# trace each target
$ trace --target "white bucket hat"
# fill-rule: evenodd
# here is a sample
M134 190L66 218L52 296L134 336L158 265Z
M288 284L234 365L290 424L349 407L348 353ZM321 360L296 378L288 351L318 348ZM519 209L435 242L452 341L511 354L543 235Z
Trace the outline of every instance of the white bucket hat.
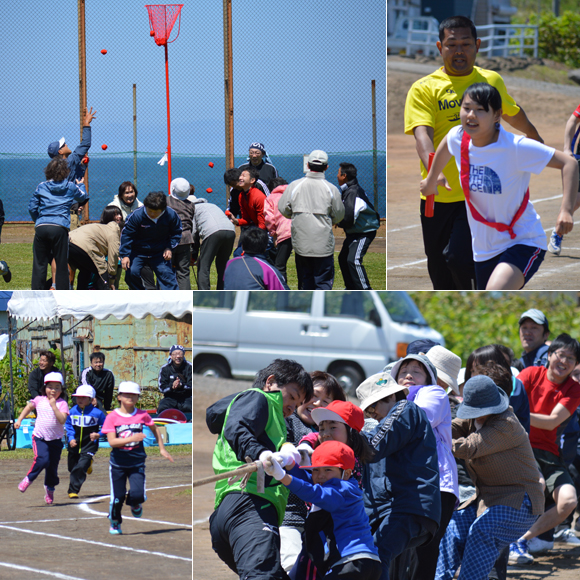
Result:
M455 394L459 395L459 387L457 382L457 378L460 371L462 362L460 357L442 346L436 345L427 352L426 356L437 369L437 377L447 384L452 389Z
M356 394L360 402L360 406L363 411L368 407L385 398L400 391L406 391L407 395L409 390L405 387L397 384L388 372L381 372L368 377L356 390Z

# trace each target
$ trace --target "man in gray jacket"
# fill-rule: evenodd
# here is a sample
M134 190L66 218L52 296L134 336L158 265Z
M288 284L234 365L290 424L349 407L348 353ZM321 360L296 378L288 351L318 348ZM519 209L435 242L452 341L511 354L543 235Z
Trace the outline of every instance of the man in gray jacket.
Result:
M235 227L222 210L217 205L210 203L205 199L190 195L188 199L193 202L195 208L192 232L193 236L192 255L197 256L199 250L197 285L199 290L211 290L210 283L210 274L211 264L215 260L217 275L217 291L224 288L223 278L226 265L232 252L235 238Z
M292 220L291 231L295 257L299 289L309 290L318 289L332 289L334 278L334 249L335 243L332 227L343 219L345 210L338 187L325 180L324 173L328 167L328 156L324 151L315 150L308 156L308 170L305 177L290 183L279 200L278 208L283 215Z

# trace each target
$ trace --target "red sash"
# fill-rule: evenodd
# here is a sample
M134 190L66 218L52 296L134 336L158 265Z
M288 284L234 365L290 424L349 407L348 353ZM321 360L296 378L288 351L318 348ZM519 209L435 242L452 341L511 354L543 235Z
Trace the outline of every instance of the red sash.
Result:
M500 232L507 231L512 239L516 238L513 228L526 209L529 198L529 187L527 190L520 206L509 225L501 223L487 221L477 210L470 201L469 192L469 153L468 149L471 138L464 130L461 142L461 165L460 180L467 204L471 212L472 216L475 220L495 229Z

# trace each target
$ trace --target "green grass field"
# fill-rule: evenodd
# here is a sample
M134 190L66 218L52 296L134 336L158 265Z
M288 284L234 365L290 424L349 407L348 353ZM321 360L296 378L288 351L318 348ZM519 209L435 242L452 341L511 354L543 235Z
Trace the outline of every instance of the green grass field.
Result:
M33 256L32 255L32 243L9 243L0 245L0 259L7 262L12 273L12 281L7 284L0 277L0 289L9 290L19 290L30 289ZM382 253L376 253L368 252L364 258L364 264L372 289L386 289L386 255ZM297 289L297 279L294 258L292 255L288 261L287 270L290 289ZM335 274L334 289L344 289L344 284L338 263L338 252L335 252ZM212 266L210 282L212 289L216 289L217 277L215 266ZM190 276L192 289L198 288L193 271ZM120 289L128 289L122 275ZM50 274L47 269L47 280Z

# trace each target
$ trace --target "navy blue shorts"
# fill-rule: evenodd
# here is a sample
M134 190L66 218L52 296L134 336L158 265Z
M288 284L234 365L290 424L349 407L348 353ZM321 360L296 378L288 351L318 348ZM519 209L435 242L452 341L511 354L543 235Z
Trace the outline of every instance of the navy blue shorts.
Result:
M485 290L490 277L493 271L498 264L503 262L511 264L519 269L524 274L524 286L532 277L537 271L544 258L546 251L539 248L520 244L516 244L506 250L502 253L488 260L481 262L475 262L476 278L478 290Z

